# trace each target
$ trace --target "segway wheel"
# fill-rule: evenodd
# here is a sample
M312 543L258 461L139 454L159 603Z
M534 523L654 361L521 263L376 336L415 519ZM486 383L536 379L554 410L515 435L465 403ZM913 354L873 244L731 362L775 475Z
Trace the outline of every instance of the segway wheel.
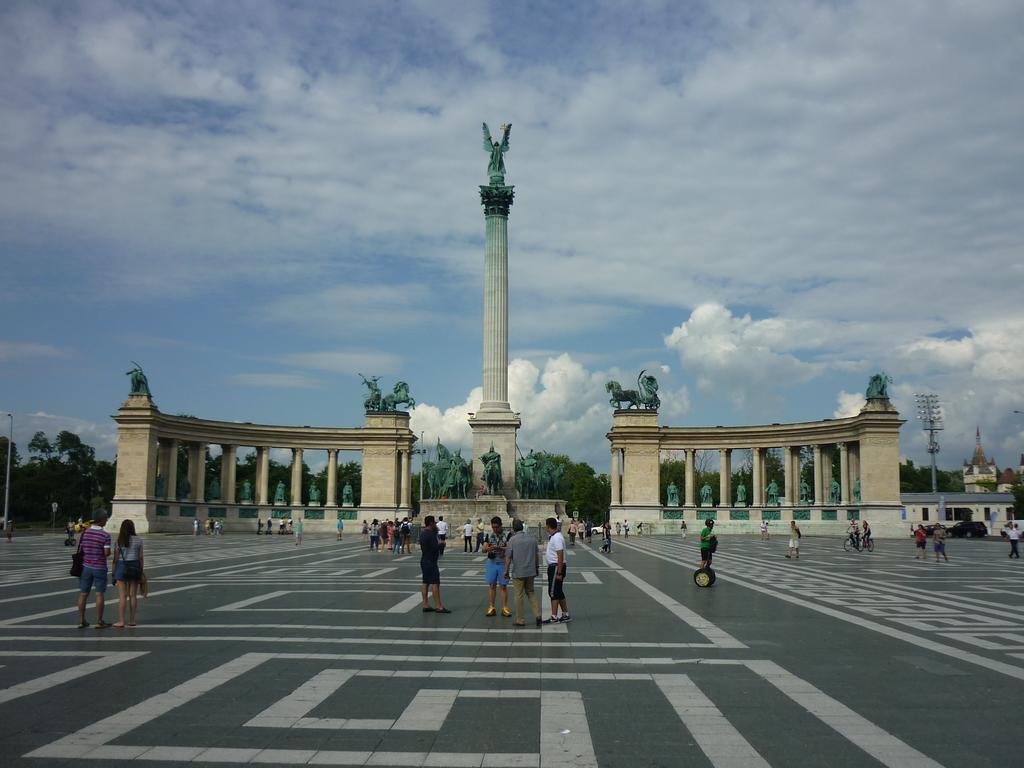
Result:
M714 570L710 567L696 569L693 576L694 582L697 586L702 588L711 586L715 583L716 577Z

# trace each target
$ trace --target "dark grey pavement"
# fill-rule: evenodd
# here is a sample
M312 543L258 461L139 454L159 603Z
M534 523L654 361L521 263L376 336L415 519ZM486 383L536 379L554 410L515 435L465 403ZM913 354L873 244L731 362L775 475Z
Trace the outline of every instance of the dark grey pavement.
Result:
M880 540L874 553L845 553L836 539L803 539L800 561L785 559L785 539L723 538L715 563L720 580L702 591L691 582L698 551L692 538L616 538L609 558L583 544L571 549L566 590L573 618L570 624L516 629L508 617L487 618L482 557L451 546L442 561L442 590L452 615L423 614L418 606L419 557L367 552L363 537L308 538L297 548L289 537L227 536L218 538L155 536L146 539L150 592L134 629L77 630L69 551L53 536L0 541L0 764L88 768L126 760L146 765L262 764L496 766L1009 766L1022 764L1017 719L1024 675L1024 568L999 541L950 541L950 563L915 561L912 541ZM109 587L106 619L116 618L116 589Z

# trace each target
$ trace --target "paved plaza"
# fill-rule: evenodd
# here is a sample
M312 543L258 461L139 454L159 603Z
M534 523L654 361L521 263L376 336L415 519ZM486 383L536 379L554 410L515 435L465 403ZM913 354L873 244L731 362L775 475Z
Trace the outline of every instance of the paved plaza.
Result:
M879 540L875 553L845 553L838 539L804 538L800 561L785 559L785 538L723 537L716 560L719 582L708 590L693 586L696 541L671 537L615 538L610 557L582 543L569 550L567 590L572 623L515 629L510 618L487 618L482 554L465 554L456 540L442 559L442 591L450 616L420 611L418 554L371 553L358 533L343 540L308 537L299 548L283 536L148 536L145 555L152 593L141 605L137 629L77 629L69 551L56 536L24 537L0 545L0 756L3 765L90 767L123 760L155 765L296 764L352 766L818 766L1019 766L1021 681L1024 677L1024 600L1021 567L1000 541L950 541L948 563L914 561L912 540ZM116 590L109 588L106 620L116 619Z

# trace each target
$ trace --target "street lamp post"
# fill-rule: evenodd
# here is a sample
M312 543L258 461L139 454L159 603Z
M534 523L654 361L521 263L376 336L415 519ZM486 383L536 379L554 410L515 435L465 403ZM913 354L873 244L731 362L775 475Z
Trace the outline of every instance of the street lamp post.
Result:
M7 449L4 508L3 521L3 530L6 531L8 526L9 514L10 478L11 463L13 451L13 413L6 413L10 419L10 424L9 439Z
M422 503L423 497L423 485L424 481L423 474L423 465L428 451L423 441L424 433L421 431L419 443L422 447L412 449L412 454L421 456L421 463L419 475L419 497L420 503Z
M917 418L923 423L923 429L929 434L929 441L927 450L931 457L931 474L932 492L937 494L937 472L936 468L937 456L940 449L936 434L943 429L941 406L937 395L932 393L915 393L914 397L917 405Z

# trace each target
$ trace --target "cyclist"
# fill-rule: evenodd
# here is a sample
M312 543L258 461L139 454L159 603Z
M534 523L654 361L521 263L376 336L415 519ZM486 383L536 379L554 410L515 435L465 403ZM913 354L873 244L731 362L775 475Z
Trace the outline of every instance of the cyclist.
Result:
M863 547L866 548L869 546L872 534L868 521L864 520L866 521L862 521L862 539Z
M849 539L851 543L855 548L860 549L860 531L857 520L851 520L848 530Z

